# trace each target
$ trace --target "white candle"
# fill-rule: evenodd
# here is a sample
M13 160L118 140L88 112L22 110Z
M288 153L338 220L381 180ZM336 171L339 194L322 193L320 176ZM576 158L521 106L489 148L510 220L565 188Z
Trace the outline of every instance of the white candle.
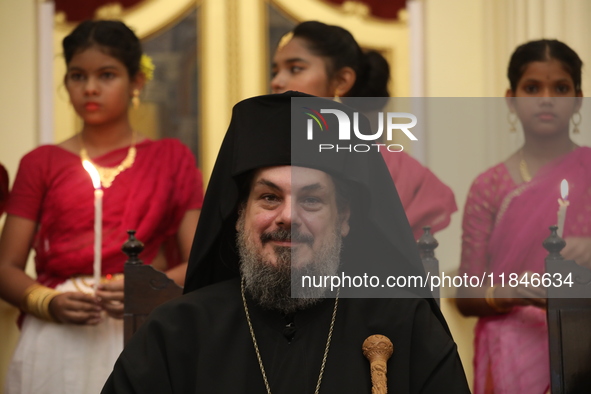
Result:
M100 283L101 275L102 243L102 207L103 191L101 187L100 177L96 169L91 162L84 160L82 164L91 177L95 189L94 194L94 207L95 211L94 224L94 251L93 274L94 283L93 284L95 293Z
M563 234L567 208L569 206L568 195L569 189L568 182L564 178L561 183L561 196L558 200L559 207L557 215L557 224L558 228L557 232L558 236L562 238Z
M102 245L102 208L103 190L99 188L100 189L95 189L94 195L95 199L95 219L94 230L95 234L94 251L93 275L94 279L94 288L95 293L100 283L101 273Z

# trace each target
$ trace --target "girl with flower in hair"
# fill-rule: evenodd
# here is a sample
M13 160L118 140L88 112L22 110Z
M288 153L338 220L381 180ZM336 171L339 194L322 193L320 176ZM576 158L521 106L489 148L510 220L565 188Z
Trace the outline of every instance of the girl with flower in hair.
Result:
M169 277L182 285L188 257L202 202L202 178L190 150L175 139L149 140L131 127L128 114L131 102L135 103L145 82L151 78L153 67L142 51L138 38L124 23L116 21L85 21L62 41L67 69L64 82L74 109L84 122L78 134L59 144L42 146L25 155L22 160L6 210L8 215L0 241L0 297L22 309L22 333L7 375L6 393L99 393L123 345L123 269L126 258L120 249L127 237L126 229L136 229L136 236L147 246L141 256L144 262L166 270ZM99 171L103 193L102 240L102 279L95 293L93 289L94 223L94 188L90 177L81 164L85 158ZM24 271L29 249L34 249L37 280L30 278Z

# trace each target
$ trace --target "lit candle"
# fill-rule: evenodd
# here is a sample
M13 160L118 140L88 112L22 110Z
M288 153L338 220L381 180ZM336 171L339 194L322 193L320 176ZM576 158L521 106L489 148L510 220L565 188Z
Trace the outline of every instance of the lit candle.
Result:
M557 215L557 224L558 228L557 233L562 239L563 234L567 208L569 205L568 197L569 189L568 182L564 179L563 179L560 186L561 190L561 196L558 200L559 207Z
M101 274L102 231L102 205L103 191L101 187L100 177L98 172L89 160L84 160L82 164L91 177L93 185L95 189L94 194L94 206L95 210L94 229L94 261L93 266L94 290L96 291L100 282Z

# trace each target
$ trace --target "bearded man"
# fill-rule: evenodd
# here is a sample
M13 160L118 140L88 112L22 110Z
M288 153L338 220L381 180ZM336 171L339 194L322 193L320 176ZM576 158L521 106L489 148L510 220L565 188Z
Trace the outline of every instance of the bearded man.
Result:
M207 191L189 265L184 296L157 308L125 347L102 393L371 393L372 385L369 364L360 350L365 339L374 333L388 336L395 350L387 364L387 384L391 393L470 393L454 341L435 302L421 289L368 289L363 295L343 288L332 292L326 288L300 285L302 276L327 277L364 272L377 275L419 275L423 273L412 233L387 169L379 153L338 152L322 156L315 144L332 141L336 134L323 134L312 145L299 130L307 123L300 106L291 106L291 98L307 98L316 106L335 108L352 116L353 111L340 104L292 92L248 99L235 106L230 127L223 142ZM334 119L327 119L326 130L339 129ZM367 131L368 121L363 118L359 127Z

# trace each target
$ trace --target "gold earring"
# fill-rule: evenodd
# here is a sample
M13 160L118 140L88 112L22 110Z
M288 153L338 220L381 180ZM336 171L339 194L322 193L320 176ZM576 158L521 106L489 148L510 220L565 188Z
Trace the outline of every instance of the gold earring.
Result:
M582 120L582 117L579 111L571 117L571 121L573 125L573 133L575 134L579 134L580 132L578 125L579 126ZM579 120L575 121L575 118L578 114L578 119Z
M517 131L516 126L517 120L517 116L512 112L508 112L508 120L510 127L509 131L511 132L509 133L514 133Z
M139 89L134 89L133 91L132 104L134 109L138 109L140 105L140 99L139 97L140 93Z
M341 102L340 97L338 93L338 90L336 90L334 94L334 98L333 99L335 102L342 103L342 100Z

